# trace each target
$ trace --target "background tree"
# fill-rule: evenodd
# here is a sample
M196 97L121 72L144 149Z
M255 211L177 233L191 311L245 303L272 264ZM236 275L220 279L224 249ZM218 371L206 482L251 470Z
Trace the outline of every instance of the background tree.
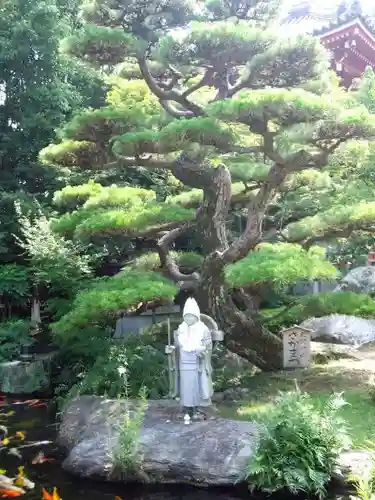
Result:
M109 246L115 241L134 245L139 238L152 241L158 252L160 268L181 288L196 295L203 310L215 317L226 334L228 346L264 370L280 367L281 340L263 325L259 313L259 299L265 284L284 285L300 278L334 277L335 269L313 243L359 228L371 230L375 212L373 203L357 196L350 178L340 166L340 154L347 154L343 145L349 141L373 139L375 131L373 117L354 95L346 95L334 86L329 72L327 55L316 39L302 36L291 38L279 35L275 23L278 1L182 2L176 0L145 2L126 0L97 0L82 6L83 28L63 43L67 53L101 66L114 75L104 108L79 113L61 132L62 142L47 147L42 153L44 163L87 171L142 168L150 172L164 171L184 189L182 193L165 199L130 188L110 188L88 193L80 199L74 211L56 221L54 228L67 238ZM129 288L127 300L116 292L119 282L108 280L99 285L96 297L107 298L101 312L135 308L140 302L163 295L163 279L158 294L154 284L159 275L129 268L122 276L121 290ZM184 273L171 249L188 230L200 237L199 250L204 259L196 270ZM90 320L89 310L96 292L92 290L79 295L72 312L55 325L55 331L80 328ZM351 174L360 171L358 164ZM171 297L169 287L164 296Z
M69 16L69 8L77 10L77 2L46 0L40 2L5 0L0 3L0 187L1 194L0 208L0 262L18 262L24 260L12 234L19 233L16 213L14 209L14 201L20 203L25 210L31 210L34 205L33 201L36 197L45 207L50 204L51 196L56 189L63 187L70 172L47 168L38 161L38 152L53 139L55 128L65 121L82 106L101 106L104 93L104 85L98 72L84 66L81 62L71 60L59 54L59 42L70 33Z

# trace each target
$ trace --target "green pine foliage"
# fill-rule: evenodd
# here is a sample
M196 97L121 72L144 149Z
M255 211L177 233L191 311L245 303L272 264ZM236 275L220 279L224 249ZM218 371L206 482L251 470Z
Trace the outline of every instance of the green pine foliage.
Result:
M107 323L110 319L115 317L120 311L128 312L145 302L151 302L155 300L173 300L177 290L175 285L156 273L142 272L128 269L113 277L100 279L85 290L80 291L74 299L72 310L51 326L56 336L67 336L71 333L91 325Z
M254 417L259 423L261 427L260 437L253 455L249 461L246 471L246 476L250 489L259 489L267 494L287 490L293 494L301 493L315 495L321 498L325 497L327 485L330 480L337 465L337 461L341 452L349 447L350 443L345 422L339 415L339 410L346 404L340 395L336 395L329 399L324 408L317 408L313 406L310 396L297 391L281 394L273 403L257 413Z
M140 204L154 201L156 197L155 192L147 189L134 187L121 187L114 185L102 189L94 195L89 197L83 206L83 209L88 209L117 207L121 207L125 208L135 206Z
M78 208L82 206L89 198L97 196L103 188L102 185L93 181L90 181L87 183L75 186L67 186L60 190L55 192L53 200L54 203L58 208L66 210L73 210Z
M57 165L61 167L78 167L84 169L95 169L101 167L106 160L107 157L103 153L98 144L87 141L66 140L58 144L52 144L43 149L40 154L40 159L43 164L48 165Z
M334 235L337 226L343 233L345 229L355 228L353 229L370 228L373 224L375 213L375 203L359 203L355 205L345 205L338 207L331 208L324 212L320 212L316 215L305 218L297 222L289 224L285 232L286 238L290 241L302 241L306 239L313 238L319 239L320 236L324 236L331 231Z
M299 279L303 279L310 280L324 278L334 278L338 275L335 267L324 258L324 249L313 247L307 251L303 249L298 245L281 243L277 244L262 243L256 251L252 252L245 258L227 267L226 272L227 280L234 286L243 286L249 283L255 284L267 283L271 283L275 286L283 286L294 283Z
M190 189L192 190L183 191L176 195L169 196L166 200L166 204L180 205L186 208L193 208L199 206L203 199L203 191L199 189ZM242 195L246 194L246 186L241 182L237 182L232 184L232 196L235 201L235 197L239 197Z
M110 237L114 235L123 235L129 237L141 236L150 232L157 232L158 228L162 226L192 219L194 215L194 211L179 204L164 204L155 202L155 192L147 189L127 186L121 187L116 185L105 187L98 183L90 182L84 185L74 186L68 186L55 194L55 203L60 207L77 207L77 209L66 213L52 221L51 226L55 232L69 238L74 238L85 243L93 237Z
M286 126L306 122L307 116L309 121L313 121L335 117L339 114L339 106L332 102L327 98L315 95L301 89L286 90L284 89L265 89L249 92L243 92L234 98L219 101L208 106L209 113L222 119L247 123L253 119L259 119L266 112L267 118L281 126Z
M89 238L96 235L103 236L107 235L120 234L136 237L144 235L150 232L158 232L159 227L165 224L171 224L192 219L194 216L194 211L177 206L167 206L162 204L152 203L133 207L129 210L112 210L98 211L83 221L76 227L75 236L80 240L85 241Z
M299 297L297 304L293 303L288 306L274 309L265 309L261 311L264 322L271 331L278 333L284 328L301 323L308 318L328 316L332 314L342 314L371 319L375 317L375 302L372 297L366 294L359 294L352 292L323 292L318 294Z
M159 132L155 132L148 130L135 133L129 133L117 138L113 147L115 154L127 156L132 156L143 153L166 153L175 151L179 151L185 147L190 143L197 143L201 145L211 146L221 150L228 148L230 144L234 142L234 137L231 128L213 118L208 117L206 118L192 118L188 120L184 120L174 121L166 126Z
M172 59L177 63L183 65L192 65L203 66L208 59L213 60L213 65L224 64L244 65L255 56L261 54L275 42L275 33L258 27L249 28L249 24L241 21L237 24L224 22L211 23L207 22L195 22L185 36L178 39L172 37L166 37L160 42L157 58L166 63Z
M66 38L61 45L61 49L65 53L79 57L98 66L109 64L111 65L119 63L127 56L134 55L136 47L136 42L135 38L127 34L120 28L114 28L85 24L82 29L81 33Z

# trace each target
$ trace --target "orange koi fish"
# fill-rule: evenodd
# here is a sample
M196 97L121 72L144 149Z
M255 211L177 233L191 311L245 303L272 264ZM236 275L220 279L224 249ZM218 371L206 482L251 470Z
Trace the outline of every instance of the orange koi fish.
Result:
M0 489L0 498L8 498L21 496L23 493L24 492L16 490Z
M29 404L28 406L31 408L45 407L48 405L44 402L40 401L36 400L36 401Z
M42 500L62 500L57 491L57 490L56 486L53 490L52 495L43 488L42 489Z

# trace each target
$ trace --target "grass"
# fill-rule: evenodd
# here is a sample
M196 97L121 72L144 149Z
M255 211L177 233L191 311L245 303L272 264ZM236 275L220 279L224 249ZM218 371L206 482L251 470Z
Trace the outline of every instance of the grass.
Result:
M375 347L371 346L365 350L340 352L335 348L331 355L326 354L327 345L321 348L325 350L323 357L320 351L320 360L324 357L325 364L312 364L311 368L289 371L282 371L270 374L260 373L247 380L247 386L252 396L246 400L239 401L231 405L222 405L219 410L221 415L230 418L245 420L251 420L254 411L271 404L275 396L280 392L294 389L297 383L301 391L308 392L317 406L322 406L333 392L342 392L348 404L341 411L341 415L347 420L354 448L361 448L369 441L374 441L375 433L375 399L372 399L371 393L375 395Z

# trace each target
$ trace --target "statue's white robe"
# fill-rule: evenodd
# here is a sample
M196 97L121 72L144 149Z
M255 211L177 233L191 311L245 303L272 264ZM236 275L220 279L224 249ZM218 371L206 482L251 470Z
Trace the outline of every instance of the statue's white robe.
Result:
M212 338L209 330L204 323L199 320L200 314L197 304L191 304L187 303L185 309L184 314L192 314L197 317L197 322L190 327L184 322L180 325L174 336L174 341L177 353L178 372L177 383L181 406L186 407L203 407L211 405L211 398L213 393L212 378L211 356L212 350Z

